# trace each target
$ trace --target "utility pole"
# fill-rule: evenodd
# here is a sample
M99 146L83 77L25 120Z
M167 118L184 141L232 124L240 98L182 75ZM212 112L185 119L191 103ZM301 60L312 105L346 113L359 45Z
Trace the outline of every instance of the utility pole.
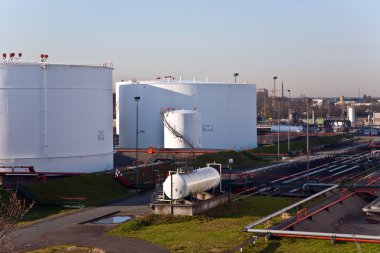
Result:
M290 151L290 123L291 125L289 114L290 116L291 110L290 108L291 106L290 94L291 90L289 89L287 90L289 95L288 110L288 154Z
M273 110L275 111L276 106L275 102L276 103L275 99L276 95L276 87L275 82L277 78L277 76L273 76L274 83L273 94ZM273 118L275 118L274 116Z
M138 108L140 97L134 97L134 98L136 102L136 192L138 192L139 176L138 159L138 147L139 149L138 140L139 129L138 120L139 119L138 116L139 116L138 114L139 106Z

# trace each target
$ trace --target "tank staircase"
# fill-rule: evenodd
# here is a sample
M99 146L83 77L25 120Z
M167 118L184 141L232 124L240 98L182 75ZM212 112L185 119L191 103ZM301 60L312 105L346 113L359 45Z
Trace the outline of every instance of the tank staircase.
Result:
M161 110L161 118L164 124L172 134L176 137L181 139L188 145L192 148L195 149L200 147L192 140L181 131L176 130L176 126L171 124L170 123L167 119L165 115L165 113L170 112L170 109L166 110ZM171 110L173 110L172 108Z
M153 192L152 199L151 203L153 204L161 202L165 200L165 197L163 189L163 179L160 175L155 185L155 188Z

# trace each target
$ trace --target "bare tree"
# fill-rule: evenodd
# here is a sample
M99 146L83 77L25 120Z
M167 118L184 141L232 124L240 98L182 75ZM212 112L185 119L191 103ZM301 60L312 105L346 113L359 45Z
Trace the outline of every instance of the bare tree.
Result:
M9 253L14 251L13 241L15 237L15 231L17 228L18 224L22 219L27 212L32 208L33 204L28 204L25 200L17 199L17 192L11 192L10 197L9 195L9 200L5 200L0 198L0 252L5 253Z

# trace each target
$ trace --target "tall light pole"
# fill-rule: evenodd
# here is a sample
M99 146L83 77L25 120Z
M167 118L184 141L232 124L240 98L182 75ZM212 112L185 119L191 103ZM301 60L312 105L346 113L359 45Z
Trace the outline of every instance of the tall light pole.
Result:
M138 159L138 147L139 147L138 143L139 125L138 123L139 115L138 113L139 107L138 108L140 97L136 96L134 98L136 102L136 192L138 191L139 177Z
M275 111L276 106L275 108L275 104L276 90L275 81L277 78L277 76L273 76L274 83L273 96L273 108Z
M291 90L290 89L286 90L288 91L289 97L288 115L288 154L290 151L290 122L291 124L290 120L290 116L289 118L290 112L291 103L290 100L291 102L290 98L290 94Z
M235 73L233 74L235 82L236 83L237 76L239 76L239 73Z
M307 110L306 118L307 120L306 125L307 131L306 129L307 143L307 195L310 195L309 178L309 99L306 100Z
M279 139L280 133L280 120L281 108L280 106L281 98L279 98L278 107L278 127L277 142L277 150L278 148L277 156L278 161L280 158L280 137Z

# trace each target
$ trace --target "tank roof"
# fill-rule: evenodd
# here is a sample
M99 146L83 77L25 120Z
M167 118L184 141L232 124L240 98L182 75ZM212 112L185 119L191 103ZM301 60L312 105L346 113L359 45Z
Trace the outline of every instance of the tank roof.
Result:
M147 85L161 84L165 85L166 84L178 84L197 85L204 85L202 84L211 85L251 85L254 83L244 83L224 82L214 82L204 81L184 80L150 80L134 81L131 80L127 81L123 81L117 82L115 83L128 85L131 84L149 84Z
M32 65L47 66L51 65L58 66L63 66L82 67L93 67L108 68L113 69L113 63L93 64L70 64L60 63L40 62L27 61L17 60L11 60L13 61L6 60L8 61L4 61L0 62L1 65L6 65L4 64L11 65Z

